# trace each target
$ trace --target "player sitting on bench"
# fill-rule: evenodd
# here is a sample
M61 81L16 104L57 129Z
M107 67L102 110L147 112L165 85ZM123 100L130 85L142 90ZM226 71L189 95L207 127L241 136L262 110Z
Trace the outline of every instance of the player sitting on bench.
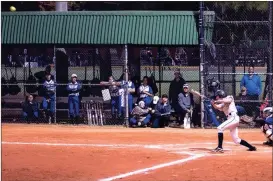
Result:
M38 117L38 103L33 99L33 95L30 95L26 97L26 101L24 102L22 106L23 112L23 117L26 122L27 120L27 123L30 123L32 121L37 121Z
M171 105L169 104L168 97L166 94L163 94L161 99L160 99L155 107L154 119L153 122L152 127L155 128L163 127L168 126L170 119Z

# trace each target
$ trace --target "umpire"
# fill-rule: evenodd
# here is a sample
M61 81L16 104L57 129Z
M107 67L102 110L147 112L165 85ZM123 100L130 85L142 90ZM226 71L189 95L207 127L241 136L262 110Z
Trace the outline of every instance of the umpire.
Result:
M76 74L72 74L71 77L71 82L67 84L68 97L69 113L72 124L79 124L79 108L80 106L79 93L82 87L80 83L77 82L77 76Z

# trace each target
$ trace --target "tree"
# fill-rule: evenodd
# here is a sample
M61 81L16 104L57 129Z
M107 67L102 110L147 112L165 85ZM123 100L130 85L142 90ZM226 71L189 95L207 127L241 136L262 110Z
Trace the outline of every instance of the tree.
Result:
M246 1L215 1L214 4L215 7L220 7L226 9L232 9L237 12L242 8L248 11L255 10L255 11L266 12L268 9L268 2L266 1L250 1L252 2Z
M43 2L39 2L39 7L40 11L55 11L56 3L55 1L45 1ZM71 11L79 11L83 10L86 3L87 2L77 2L69 1L68 4L68 10Z

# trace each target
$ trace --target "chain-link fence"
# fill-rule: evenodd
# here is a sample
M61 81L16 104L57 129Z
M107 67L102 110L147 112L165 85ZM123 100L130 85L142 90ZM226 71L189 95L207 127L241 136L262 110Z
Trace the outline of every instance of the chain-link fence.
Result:
M79 81L82 85L82 89L80 92L80 114L79 122L90 125L94 124L105 125L121 125L125 122L120 116L113 117L111 112L112 106L110 97L103 99L102 90L106 90L110 87L100 85L101 81L108 81L110 74L117 81L123 81L124 65L124 46L45 46L37 47L27 45L23 46L3 46L2 63L2 121L22 122L26 121L23 117L23 110L24 102L29 94L32 94L38 103L39 112L39 117L33 122L42 123L55 122L58 123L71 123L69 115L68 93L66 89L67 84L70 80L72 74L76 74ZM152 87L154 95L170 94L170 85L175 77L174 73L179 72L181 78L185 80L194 89L199 89L199 68L198 47L189 47L185 46L177 47L152 47L128 46L128 61L130 77L135 85L136 89L141 85L142 79L145 75L153 82L150 86ZM56 92L55 104L52 109L56 110L53 116L53 120L48 120L44 112L43 102L44 96L42 86L45 80L45 73L49 71L57 85ZM98 121L91 123L95 115L104 114L97 120L103 119L102 123ZM133 103L137 102L139 94L135 93ZM200 104L200 100L196 99L196 105ZM49 111L52 108L48 106Z
M268 6L263 10L243 7L249 2L230 3L226 2L205 2L205 12L210 16L203 16L205 33L204 50L204 69L200 66L200 54L198 45L164 46L146 46L128 45L128 62L130 77L136 89L141 85L143 77L147 76L154 95L160 96L164 94L168 95L172 104L177 98L177 94L182 91L182 85L186 82L195 90L200 90L200 82L205 84L205 95L212 95L216 89L223 89L226 93L234 96L238 106L243 107L249 120L259 119L262 108L272 103L272 77L272 38L272 20L270 21ZM23 117L24 102L30 93L35 96L38 117L33 120L38 123L47 122L65 123L76 122L92 125L123 125L124 121L121 109L116 102L122 102L117 97L121 95L125 60L125 47L121 45L2 45L2 63L1 70L2 82L1 86L2 90L2 122L19 122L26 121ZM71 74L76 74L82 88L79 93L79 118L72 120L69 111L67 84L71 79ZM45 98L43 85L46 73L50 73L56 84L56 93L51 99ZM199 96L194 96L195 105L194 120L201 120L200 114L201 110ZM254 78L250 82L253 86L248 86L249 77L248 73L250 66L254 66L255 80L261 79L257 84L252 83ZM112 77L115 82L121 83L113 91L107 83ZM133 98L132 105L138 101L138 94L133 92ZM49 111L53 119L49 120L46 112ZM209 119L205 119L206 126L210 124ZM180 86L176 86L176 80L180 82ZM203 83L203 71L206 79ZM170 89L172 81L175 86ZM198 25L198 17L195 24Z
M206 34L205 37L205 67L204 68L206 73L205 80L206 93L213 95L213 91L217 89L223 89L226 93L235 97L236 104L243 107L245 110L245 114L252 120L257 120L261 119L261 112L265 106L269 106L272 101L272 92L269 87L269 81L272 81L272 76L270 80L270 75L272 75L272 68L270 69L269 65L272 65L272 56L270 60L270 51L272 51L269 39L272 26L269 21L269 11L268 2L262 2L255 5L255 7L249 7L250 2L206 2L204 6L205 10L214 11L215 13L215 18L205 19L204 22L204 28L213 28L213 34L211 35ZM206 39L207 36L212 36L211 42L210 39ZM249 74L249 72L254 72L254 75ZM259 7L264 4L264 8ZM213 87L212 85L214 81L215 85Z

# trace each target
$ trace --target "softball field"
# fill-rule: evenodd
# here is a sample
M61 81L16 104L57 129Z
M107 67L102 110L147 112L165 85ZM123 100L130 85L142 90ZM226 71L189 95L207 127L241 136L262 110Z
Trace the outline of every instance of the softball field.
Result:
M258 151L254 152L248 152L246 148L239 145L235 145L232 141L228 129L224 135L224 147L225 153L216 154L209 151L217 146L217 130L213 129L192 129L188 130L172 128L153 129L147 128L97 127L77 126L55 125L48 125L2 124L2 180L7 181L109 181L115 180L150 181L158 180L163 181L171 180L176 181L265 181L272 180L272 147L263 146L264 137L259 129L239 129L239 136L253 144L257 147Z

